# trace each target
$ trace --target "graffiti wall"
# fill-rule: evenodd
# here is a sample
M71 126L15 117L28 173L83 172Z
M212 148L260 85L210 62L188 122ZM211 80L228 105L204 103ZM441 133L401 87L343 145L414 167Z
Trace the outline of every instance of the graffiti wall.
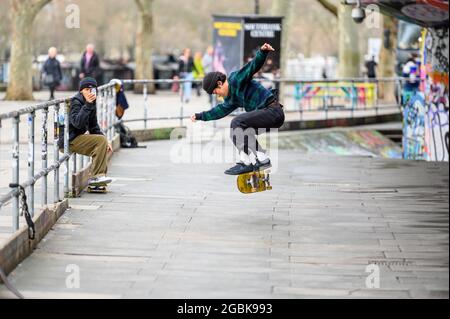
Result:
M423 46L421 83L420 91L405 103L407 104L403 106L404 123L403 146L403 154L404 158L409 159L433 161L449 161L449 57L448 53L449 43L449 29L431 29L424 34Z

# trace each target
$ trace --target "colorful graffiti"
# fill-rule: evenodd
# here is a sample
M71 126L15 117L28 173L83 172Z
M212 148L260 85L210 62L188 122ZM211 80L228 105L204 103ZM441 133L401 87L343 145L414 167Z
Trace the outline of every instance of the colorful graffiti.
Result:
M302 108L311 107L326 106L330 108L334 106L345 105L346 107L355 109L360 106L368 107L376 104L376 93L377 88L375 83L363 82L340 82L336 83L330 82L318 82L316 83L297 83L295 86L294 96L296 103Z
M407 106L403 110L403 156L405 159L420 160L426 160L425 149L425 122L426 110L425 99L422 93L418 93L409 100Z
M433 161L449 161L449 57L448 53L449 41L449 28L445 29L431 29L424 34L424 41L422 61L422 84L421 89L404 107L403 113L404 117L403 156L407 159L415 159Z

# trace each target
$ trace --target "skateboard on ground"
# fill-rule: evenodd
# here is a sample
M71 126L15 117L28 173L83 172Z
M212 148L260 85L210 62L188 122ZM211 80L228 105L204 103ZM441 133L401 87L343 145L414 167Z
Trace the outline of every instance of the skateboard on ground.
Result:
M272 190L272 187L270 183L270 174L271 172L269 168L265 170L261 170L255 171L248 173L242 174L237 177L237 186L240 192L245 194L249 194L266 191L267 190Z
M87 190L88 193L107 193L107 184L105 183L100 183L96 184L88 185Z

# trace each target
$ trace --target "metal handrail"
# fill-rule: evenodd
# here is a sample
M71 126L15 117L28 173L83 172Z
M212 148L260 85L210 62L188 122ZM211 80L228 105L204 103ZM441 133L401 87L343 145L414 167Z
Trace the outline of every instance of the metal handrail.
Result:
M12 184L22 185L27 191L27 198L31 216L35 213L34 201L35 195L34 187L37 181L42 181L41 194L41 203L44 208L48 203L48 174L54 173L53 185L54 193L53 199L54 203L60 202L60 167L65 165L63 183L64 197L68 197L70 193L70 180L69 175L77 172L77 154L70 154L69 145L69 120L70 102L73 97L55 100L20 109L9 113L0 114L0 131L1 123L8 120L12 120ZM107 138L111 141L114 136L114 124L118 121L115 116L116 96L115 82L111 82L98 88L97 112L101 123L101 127ZM19 177L20 163L19 139L21 116L27 115L28 137L28 179L20 183ZM17 231L19 227L19 190L15 188L0 197L0 210L8 201L12 200L12 230ZM35 174L35 160L36 156L35 145L35 131L36 115L40 110L42 118L41 129L41 160L42 166L39 172ZM49 120L49 112L53 112L53 138L54 156L52 165L48 165L48 148ZM60 136L60 126L64 126L64 152L61 157L58 143ZM81 168L85 167L87 163L86 158L81 156ZM73 162L71 171L69 163L71 158Z
M390 77L373 79L365 78L346 78L324 79L281 78L270 79L262 77L254 79L266 82L271 82L275 87L281 84L293 84L297 85L322 84L328 85L335 83L347 84L351 87L350 106L342 108L332 108L334 96L331 94L325 98L319 97L306 97L310 99L323 100L323 108L313 109L303 107L300 102L294 97L296 105L293 109L285 108L285 113L298 113L302 121L304 113L322 111L327 119L330 111L337 112L351 112L352 118L360 103L357 90L357 85L361 83L368 83L374 85L374 95L375 100L371 108L378 114L381 107L378 100L379 84L384 83L393 83L399 88L407 79L399 77ZM132 80L122 80L122 83L127 85L142 84L143 104L143 116L138 118L122 120L123 123L140 122L144 122L144 129L149 128L148 121L175 120L180 120L180 126L183 126L183 120L190 118L184 115L185 106L182 98L180 101L180 116L167 116L151 117L148 115L149 103L148 85L166 83L164 84L185 83L201 83L203 80L165 79L137 79ZM381 106L384 110L391 109L400 110L399 103L394 104L389 104ZM238 112L231 114L231 116L240 114ZM400 97L396 96L397 101L400 101ZM218 102L213 100L213 106ZM363 110L367 110L365 104Z

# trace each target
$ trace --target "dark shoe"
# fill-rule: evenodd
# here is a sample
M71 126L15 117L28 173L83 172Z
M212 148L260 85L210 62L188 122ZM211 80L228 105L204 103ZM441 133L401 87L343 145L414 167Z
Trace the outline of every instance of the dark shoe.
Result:
M239 175L247 173L252 172L254 171L254 167L253 164L247 165L246 165L243 163L237 163L235 166L225 171L225 174L230 175Z
M271 168L272 166L271 162L269 158L265 159L267 160L261 161L257 160L257 164L256 162L255 167L257 170L263 170Z

